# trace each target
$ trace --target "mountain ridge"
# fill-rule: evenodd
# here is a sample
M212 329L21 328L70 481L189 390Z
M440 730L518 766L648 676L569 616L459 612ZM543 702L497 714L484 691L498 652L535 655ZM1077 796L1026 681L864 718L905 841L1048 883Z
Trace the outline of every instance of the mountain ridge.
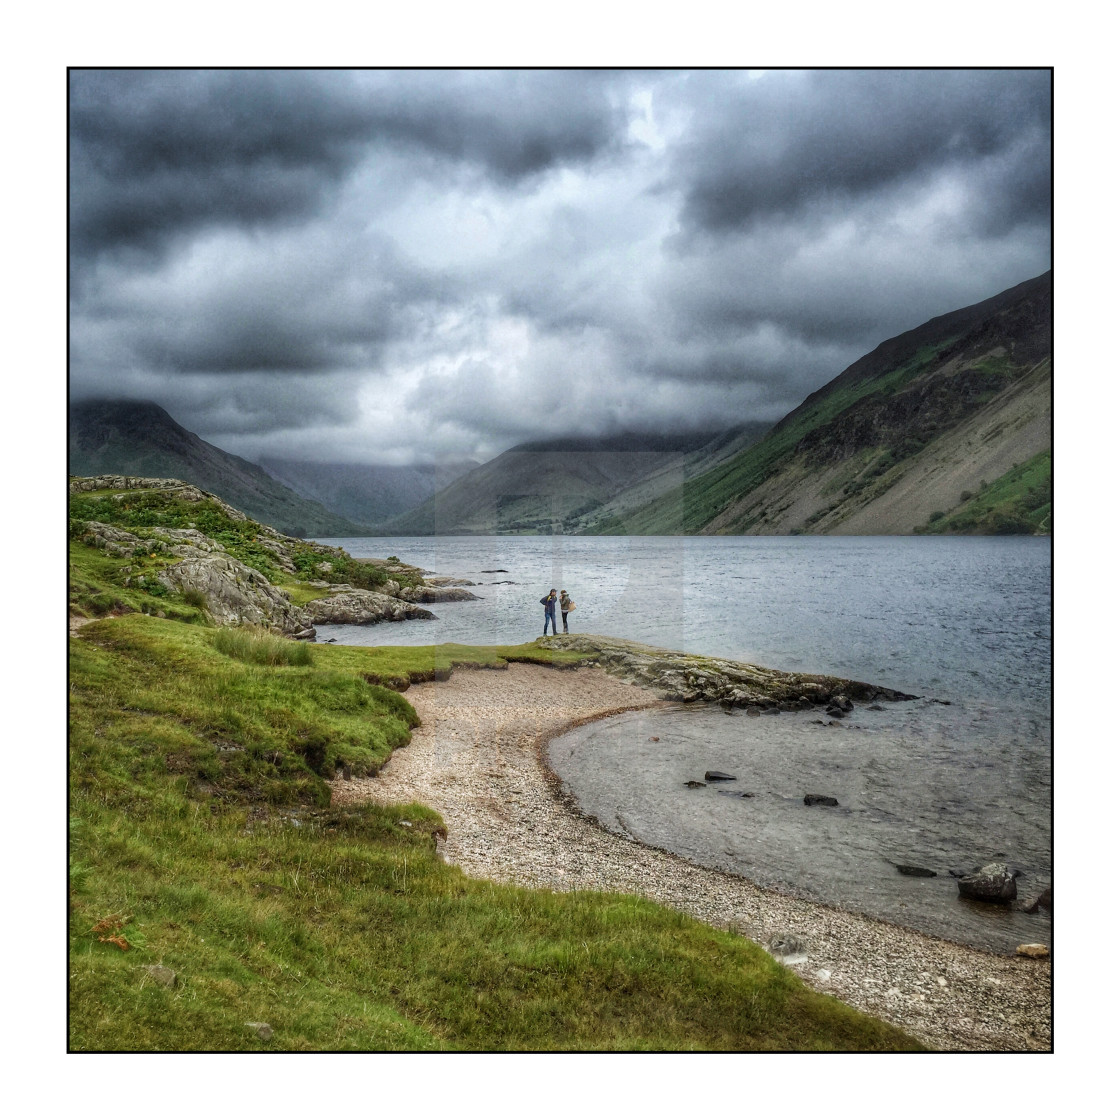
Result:
M260 458L260 465L265 472L303 497L320 503L333 512L370 526L411 510L479 464L473 461L411 467L310 461L268 456Z
M181 426L157 402L107 398L88 398L71 403L69 411L69 473L80 476L119 475L180 478L218 496L258 520L271 524L293 536L341 536L366 535L368 527L330 511L319 503L305 499L249 461L219 448Z
M590 532L795 534L804 533L1040 532L1050 529L1052 274L1048 272L975 304L938 317L879 344L776 423L763 440L625 517L589 527Z
M415 509L375 527L377 534L390 536L578 532L588 516L598 511L605 515L621 504L625 508L677 486L700 462L706 466L761 436L769 424L745 424L726 431L676 434L626 432L604 437L570 437L532 441L513 447L456 480Z

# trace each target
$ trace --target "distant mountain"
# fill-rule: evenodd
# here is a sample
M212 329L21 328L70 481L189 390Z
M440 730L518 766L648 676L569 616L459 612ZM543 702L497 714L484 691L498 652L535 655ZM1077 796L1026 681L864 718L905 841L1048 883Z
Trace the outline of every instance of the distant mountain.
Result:
M462 475L478 466L477 462L469 461L451 464L410 467L380 466L323 462L309 462L269 457L260 459L260 465L270 475L304 497L318 502L333 512L370 526L411 510Z
M69 415L69 474L87 476L106 474L178 478L213 493L250 516L294 536L352 536L368 534L369 529L291 491L255 464L217 448L182 427L161 407L153 402L103 399L72 403Z
M939 317L881 344L807 399L755 444L640 508L599 527L599 531L632 533L861 534L1047 532L1051 527L1052 276L1049 272L984 301Z
M738 449L748 438L758 438L769 425L753 425L728 433L705 432L681 435L622 433L607 437L578 437L525 443L511 449L461 477L410 512L376 526L385 535L438 535L579 532L592 517L604 518L646 502L681 482L689 474L689 464L698 461L709 467L719 456L712 448Z

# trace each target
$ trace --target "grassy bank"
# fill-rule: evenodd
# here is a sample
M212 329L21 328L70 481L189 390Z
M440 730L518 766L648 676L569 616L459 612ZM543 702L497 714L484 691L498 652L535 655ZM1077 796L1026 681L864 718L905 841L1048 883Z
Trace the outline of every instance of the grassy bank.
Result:
M420 805L331 809L326 779L342 768L372 774L408 739L417 715L399 690L467 663L500 667L512 659L563 665L581 655L535 647L347 648L299 645L267 636L132 613L89 623L71 642L70 1047L75 1050L897 1049L915 1046L903 1033L812 991L754 944L638 898L593 893L559 894L474 881L441 861L434 850L441 819Z

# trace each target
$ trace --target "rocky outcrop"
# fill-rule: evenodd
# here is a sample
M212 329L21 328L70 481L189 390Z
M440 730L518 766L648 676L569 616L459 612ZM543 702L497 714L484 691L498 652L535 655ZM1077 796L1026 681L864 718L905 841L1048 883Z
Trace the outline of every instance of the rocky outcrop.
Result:
M142 564L121 567L125 585L151 589L153 580L180 594L191 592L202 597L213 620L221 625L253 624L295 637L314 638L315 622L361 624L436 617L416 603L475 600L455 577L436 577L429 586L422 570L392 557L384 562L351 558L343 549L301 540L252 521L243 536L260 550L254 555L230 551L197 529L150 526L134 529L97 521L78 521L71 530L87 544L115 558L142 560ZM180 502L214 502L230 519L244 523L250 519L214 495L177 479L146 478L118 475L70 479L71 494L92 494L117 502L127 501L131 491L158 490ZM323 577L302 583L329 592L303 609L292 605L289 593L270 583L278 570L296 584L301 574ZM261 552L268 554L268 561L254 567ZM341 581L348 577L361 586ZM148 563L153 559L168 566Z
M89 521L82 541L95 547L109 555L126 557L143 554L165 554L186 559L226 553L222 545L195 529L176 529L156 527L142 529L144 536L120 528L95 521Z
M546 648L572 650L585 653L587 662L597 664L616 677L659 692L664 698L683 702L716 701L728 707L741 707L751 711L800 710L823 704L841 696L846 701L909 700L917 697L874 685L819 675L787 673L750 664L671 651L604 636L580 634L537 638L537 642Z
M355 590L315 600L306 605L304 609L312 624L370 624L411 619L436 619L434 614L407 601L379 592Z
M313 624L306 612L294 606L281 591L273 585L260 573L228 555L222 554L188 558L157 573L156 578L161 584L181 594L189 590L202 594L206 600L206 608L215 621L222 625L248 624L268 627L290 636L304 638L314 637Z
M248 521L247 515L231 506L216 495L179 479L138 477L121 475L102 475L69 479L69 494L105 490L123 491L132 490L156 489L171 492L176 499L190 502L213 501L233 520Z
M123 557L144 556L180 560L154 573L152 577L166 588L180 594L191 591L204 596L208 613L220 625L250 624L269 628L292 637L311 638L315 633L307 616L261 574L228 554L221 544L197 530L149 527L133 532L92 520L86 526L82 540L111 556ZM128 574L124 580L126 587L134 577Z
M1015 876L1005 863L993 862L980 868L978 872L964 876L958 880L958 889L960 896L972 900L998 903L1011 901L1016 898L1017 892Z

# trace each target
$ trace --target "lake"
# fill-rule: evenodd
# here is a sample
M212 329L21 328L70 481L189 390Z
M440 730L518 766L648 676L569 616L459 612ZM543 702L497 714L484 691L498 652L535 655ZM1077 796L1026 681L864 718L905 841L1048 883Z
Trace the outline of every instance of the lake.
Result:
M922 699L872 712L861 706L836 728L816 723L819 711L755 719L699 704L660 714L633 714L583 727L554 742L549 760L571 793L603 826L767 885L995 951L1007 952L1023 941L1049 941L1050 918L960 901L950 872L999 858L1022 872L1019 897L1033 897L1051 878L1051 554L1049 537L802 537L545 537L359 538L328 540L358 557L398 556L431 572L472 580L477 602L431 605L439 619L364 627L321 626L318 637L356 644L520 643L542 633L541 598L551 587L566 589L577 604L569 628L791 670L835 674L918 694ZM687 790L708 768L736 774L736 782ZM897 873L896 862L936 869L937 878L912 879ZM837 809L803 806L807 792L838 797Z

